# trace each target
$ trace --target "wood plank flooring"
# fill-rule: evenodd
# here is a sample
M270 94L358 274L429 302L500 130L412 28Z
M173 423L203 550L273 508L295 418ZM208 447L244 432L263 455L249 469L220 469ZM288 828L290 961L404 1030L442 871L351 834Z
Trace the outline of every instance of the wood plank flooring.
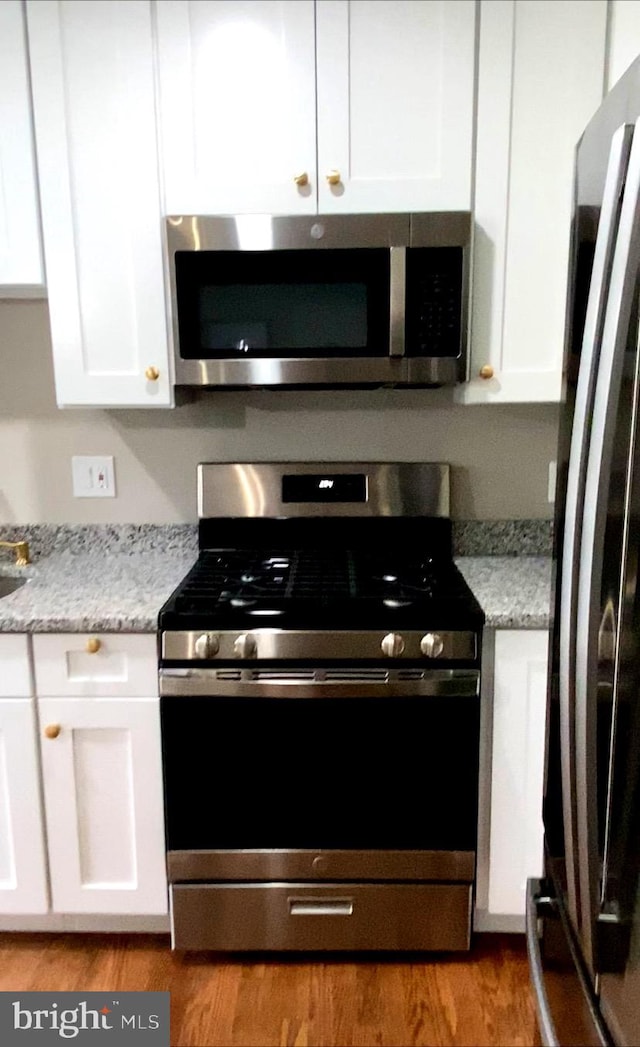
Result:
M518 936L478 935L470 954L400 957L394 954L349 956L231 956L218 954L172 953L166 936L100 935L0 934L0 990L104 991L125 990L171 991L171 1047L408 1047L450 1045L512 1047L539 1047L523 937Z

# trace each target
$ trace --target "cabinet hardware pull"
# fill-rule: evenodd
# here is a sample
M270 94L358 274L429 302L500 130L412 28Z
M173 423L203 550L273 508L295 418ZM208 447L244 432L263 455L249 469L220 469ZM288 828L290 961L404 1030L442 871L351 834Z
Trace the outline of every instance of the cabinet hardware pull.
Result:
M153 366L148 366L145 371L145 377L150 381L157 381L159 377L159 371L157 367Z
M303 172L294 176L294 180L295 184L299 187L306 187L309 183L309 177L307 172Z
M58 724L49 724L44 728L44 732L45 736L49 739L56 739L59 735L61 731L61 726Z
M487 380L493 378L494 374L494 370L492 366L487 364L481 367L479 372L479 376L483 379Z
M101 646L101 642L99 638L95 637L89 637L86 642L86 649L87 653L91 654L95 654L100 650Z
M334 186L341 184L341 176L339 171L333 169L326 175L326 179L329 185Z

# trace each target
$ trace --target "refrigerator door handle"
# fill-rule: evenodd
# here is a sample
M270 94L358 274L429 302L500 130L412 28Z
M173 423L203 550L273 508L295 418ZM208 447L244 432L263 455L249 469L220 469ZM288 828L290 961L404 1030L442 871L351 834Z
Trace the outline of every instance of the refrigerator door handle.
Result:
M530 974L535 999L536 1013L543 1047L560 1047L558 1041L545 988L542 959L538 929L538 921L553 904L550 898L541 896L541 881L530 878L527 882L526 897L526 940Z
M581 352L581 364L578 378L568 471L561 579L560 616L559 689L563 818L567 877L567 907L574 926L578 930L578 903L574 871L577 852L577 840L574 747L574 714L576 615L578 572L578 557L584 501L584 489L591 414L621 203L634 129L632 124L624 124L616 131L612 138L594 255Z
M596 723L599 616L603 553L614 439L624 360L636 279L640 262L640 134L638 121L635 128L622 204L605 317L599 366L594 398L590 443L587 463L580 549L576 627L575 698L575 748L580 930L586 962L594 973L594 928L599 906L597 830L596 757Z

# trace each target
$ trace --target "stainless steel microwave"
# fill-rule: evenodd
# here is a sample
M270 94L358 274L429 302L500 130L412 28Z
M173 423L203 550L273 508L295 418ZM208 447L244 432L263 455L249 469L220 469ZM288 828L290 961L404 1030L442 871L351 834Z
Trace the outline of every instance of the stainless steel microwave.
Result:
M470 251L472 223L469 212L276 217L268 215L212 216L171 216L166 219L165 235L167 280L176 382L178 386L236 387L443 386L465 381L467 374Z

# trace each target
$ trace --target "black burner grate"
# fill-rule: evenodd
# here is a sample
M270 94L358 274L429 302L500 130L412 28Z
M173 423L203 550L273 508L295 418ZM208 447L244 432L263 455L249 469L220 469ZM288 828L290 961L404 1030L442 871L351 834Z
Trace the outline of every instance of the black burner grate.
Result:
M350 599L412 601L455 596L459 581L449 565L439 569L428 556L394 554L386 555L345 550L301 550L270 552L243 549L211 551L202 554L196 566L185 581L177 597L176 612L205 611L225 603L234 608L262 602L285 601L332 601Z

